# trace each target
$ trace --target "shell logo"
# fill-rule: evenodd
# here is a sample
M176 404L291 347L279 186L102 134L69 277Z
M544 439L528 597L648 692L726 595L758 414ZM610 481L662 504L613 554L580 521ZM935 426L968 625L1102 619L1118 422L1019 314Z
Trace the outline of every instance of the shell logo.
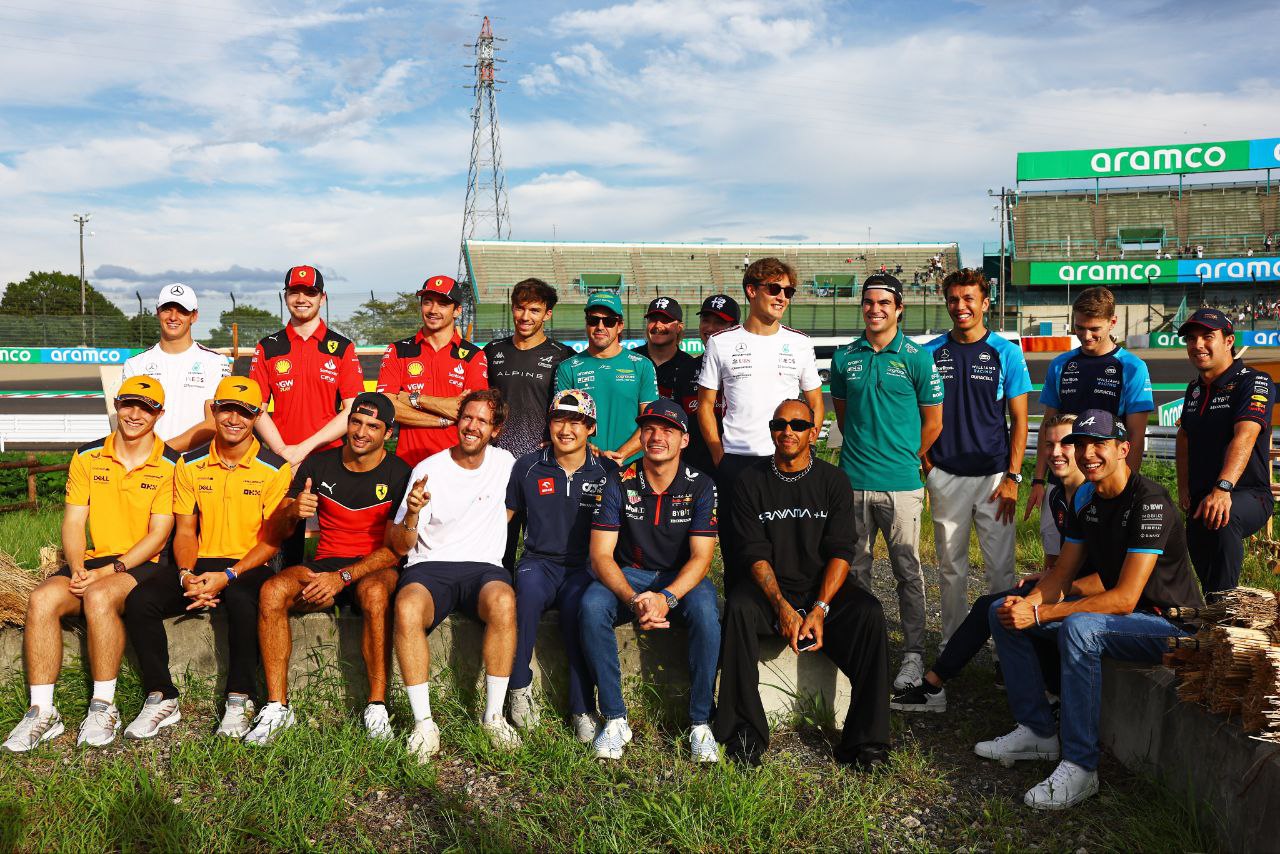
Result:
M285 374L290 371L292 366L290 361L286 359L281 359L275 363L275 371L280 374Z
M421 375L424 369L422 363L414 361L410 363L407 367L408 374L415 377Z

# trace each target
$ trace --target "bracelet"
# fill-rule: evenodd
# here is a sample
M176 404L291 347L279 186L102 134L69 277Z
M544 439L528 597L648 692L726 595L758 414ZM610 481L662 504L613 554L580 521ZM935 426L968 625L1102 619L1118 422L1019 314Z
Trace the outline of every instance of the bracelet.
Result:
M228 567L224 571L228 579L229 583L237 580L238 575L232 568Z
M1046 485L1046 478L1034 478L1030 481L1032 485Z
M1043 627L1040 620L1038 610L1040 605L1036 604L1037 605L1033 605L1033 614L1036 627Z
M184 568L179 570L179 574L178 579L180 587L184 587L186 577L194 574L193 570Z
M829 616L830 610L830 605L824 601L819 599L814 601L811 607L814 608L821 609L825 616Z

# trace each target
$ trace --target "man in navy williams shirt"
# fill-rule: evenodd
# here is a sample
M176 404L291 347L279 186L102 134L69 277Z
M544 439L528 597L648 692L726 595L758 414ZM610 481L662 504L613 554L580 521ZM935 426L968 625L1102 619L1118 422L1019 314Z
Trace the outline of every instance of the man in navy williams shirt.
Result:
M1084 290L1073 304L1073 330L1081 346L1057 357L1050 364L1039 399L1043 405L1045 421L1058 413L1079 414L1088 409L1099 409L1120 417L1129 437L1127 464L1132 472L1139 472L1145 447L1145 433L1148 414L1155 409L1148 368L1142 360L1117 344L1110 336L1117 321L1114 295L1103 286ZM1024 517L1028 519L1032 509L1042 505L1048 452L1040 433L1034 478Z
M926 488L930 497L939 560L943 647L969 612L966 583L970 526L976 527L991 594L1014 586L1015 513L1027 436L1027 393L1032 390L1028 370L1020 348L1001 336L991 334L983 322L990 305L990 285L980 270L965 269L950 273L942 284L947 307L954 328L925 345L932 355L945 392L941 433L926 455ZM1006 407L1012 422L1012 431L1006 421Z

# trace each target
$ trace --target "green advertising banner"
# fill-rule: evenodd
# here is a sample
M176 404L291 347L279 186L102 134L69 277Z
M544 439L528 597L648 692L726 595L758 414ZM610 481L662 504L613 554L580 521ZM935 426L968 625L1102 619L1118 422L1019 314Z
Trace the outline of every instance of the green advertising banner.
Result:
M1022 181L1183 174L1273 168L1280 165L1280 138L1143 146L1137 147L1017 153L1017 180Z
M1185 341L1181 336L1174 332L1170 331L1168 332L1149 333L1149 347L1154 349L1157 348L1181 348L1186 346Z
M1019 262L1014 265L1013 278L1014 284L1108 286L1115 287L1127 284L1170 283L1177 281L1178 265L1177 260L1161 261L1147 259L1136 261L1098 261L1076 262L1067 261L1049 262ZM1025 264L1025 268L1019 270L1019 264Z

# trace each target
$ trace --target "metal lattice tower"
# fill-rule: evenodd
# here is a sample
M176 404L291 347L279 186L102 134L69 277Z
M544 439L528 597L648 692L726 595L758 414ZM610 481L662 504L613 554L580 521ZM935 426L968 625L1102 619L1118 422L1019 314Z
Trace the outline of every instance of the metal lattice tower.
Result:
M467 46L475 48L475 79L473 84L474 102L472 111L473 131L460 249L457 281L468 282L471 304L464 309L464 323L474 322L477 296L475 283L471 282L464 250L466 241L476 236L510 239L510 224L495 93L497 84L505 82L496 78L494 64L505 61L496 57L496 42L505 41L494 36L489 18L485 16L476 44Z

